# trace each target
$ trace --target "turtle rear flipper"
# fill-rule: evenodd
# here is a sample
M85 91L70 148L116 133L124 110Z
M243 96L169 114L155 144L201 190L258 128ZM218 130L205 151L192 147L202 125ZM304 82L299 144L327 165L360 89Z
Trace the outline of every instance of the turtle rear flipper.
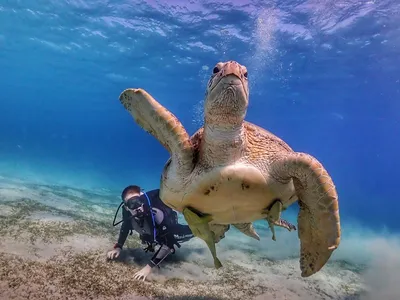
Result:
M279 222L283 206L282 202L279 200L274 201L268 210L267 208L264 212L264 214L269 225L269 227L272 233L272 240L276 241L276 235L274 226L278 224L279 224Z
M240 231L248 236L253 238L259 241L260 239L259 235L256 232L252 223L235 223L237 224L232 224L234 227Z
M224 238L225 238L225 233L230 229L230 225L220 224L209 224L210 231L211 230L214 234L214 242L217 243Z
M289 231L296 230L296 226L285 220L280 217L283 209L283 205L281 201L280 200L276 200L271 206L270 208L265 210L264 212L265 218L267 221L269 225L269 227L272 233L272 240L276 241L275 226L286 228Z
M294 153L274 162L271 174L277 181L288 181L292 178L299 201L300 211L298 217L298 233L301 243L300 267L302 272L301 277L307 277L319 271L326 263L335 249L339 246L341 234L338 201L338 196L335 187L331 178L325 169L319 161L310 155L303 153Z
M177 167L179 171L182 171L182 175L188 174L192 170L193 147L187 132L179 120L174 115L158 102L149 94L144 89L126 89L121 94L119 98L124 107L132 116L137 124L157 139L169 152L173 158L173 162Z
M213 257L214 261L214 265L217 269L223 266L222 265L216 254L215 238L215 234L211 230L209 224L212 221L212 217L208 215L206 216L200 216L190 208L183 208L183 214L193 234L197 237L203 240L207 245Z

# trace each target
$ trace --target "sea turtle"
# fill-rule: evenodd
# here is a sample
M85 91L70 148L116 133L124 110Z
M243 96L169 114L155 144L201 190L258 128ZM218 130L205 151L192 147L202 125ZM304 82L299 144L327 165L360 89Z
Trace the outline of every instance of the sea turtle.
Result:
M143 89L127 89L122 92L119 98L124 107L132 116L138 125L151 134L168 150L171 156L165 165L161 176L160 189L160 198L165 204L182 213L195 235L205 241L213 255L215 267L220 268L221 264L216 255L215 244L221 239L231 224L249 236L259 239L251 222L266 218L272 230L274 225L286 227L280 218L280 213L297 200L299 204L298 225L298 235L301 246L300 261L301 277L307 277L319 271L326 263L335 249L339 246L341 233L337 191L330 176L320 162L314 157L308 154L294 151L281 139L264 129L245 120L249 99L248 72L246 67L234 61L218 62L214 68L206 89L204 108L204 125L191 138L180 121Z

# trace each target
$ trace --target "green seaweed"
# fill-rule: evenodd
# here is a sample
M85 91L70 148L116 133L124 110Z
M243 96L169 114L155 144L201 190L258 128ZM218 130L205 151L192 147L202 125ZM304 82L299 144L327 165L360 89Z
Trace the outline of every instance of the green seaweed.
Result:
M101 220L88 216L83 216L70 211L64 211L44 205L37 201L26 198L22 198L17 201L9 202L3 202L4 205L8 205L12 208L12 212L7 216L0 217L0 235L12 237L16 239L20 238L21 231L29 234L29 238L32 244L39 238L45 243L53 241L61 242L65 237L80 234L84 234L92 236L100 236L105 237L117 234L117 228L111 226L107 220ZM71 218L71 222L56 221L50 222L43 222L40 220L29 219L28 217L37 212L45 212L57 215Z

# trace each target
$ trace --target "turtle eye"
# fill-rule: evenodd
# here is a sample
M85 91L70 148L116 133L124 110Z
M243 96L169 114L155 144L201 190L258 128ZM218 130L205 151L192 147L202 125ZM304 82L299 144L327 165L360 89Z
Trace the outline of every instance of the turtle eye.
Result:
M248 74L247 70L244 74L244 77L247 78L248 78Z
M215 74L219 72L220 71L218 67L216 67L218 66L214 67L213 72L213 74Z

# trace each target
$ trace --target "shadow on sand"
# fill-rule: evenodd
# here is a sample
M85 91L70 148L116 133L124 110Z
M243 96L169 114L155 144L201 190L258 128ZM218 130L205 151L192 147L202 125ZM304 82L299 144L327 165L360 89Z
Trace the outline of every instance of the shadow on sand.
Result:
M143 266L147 264L151 258L156 252L146 252L141 248L127 248L122 250L120 256L116 260L116 261L127 264L131 264L134 263L139 266ZM195 248L185 249L184 245L177 249L176 250L175 254L170 255L165 259L164 264L173 265L187 260L188 256L194 253L199 254L204 254L204 249L199 248Z
M157 299L174 300L221 300L224 298L213 297L195 296L186 296L182 295L184 296L174 296L168 297L168 296L160 298Z

